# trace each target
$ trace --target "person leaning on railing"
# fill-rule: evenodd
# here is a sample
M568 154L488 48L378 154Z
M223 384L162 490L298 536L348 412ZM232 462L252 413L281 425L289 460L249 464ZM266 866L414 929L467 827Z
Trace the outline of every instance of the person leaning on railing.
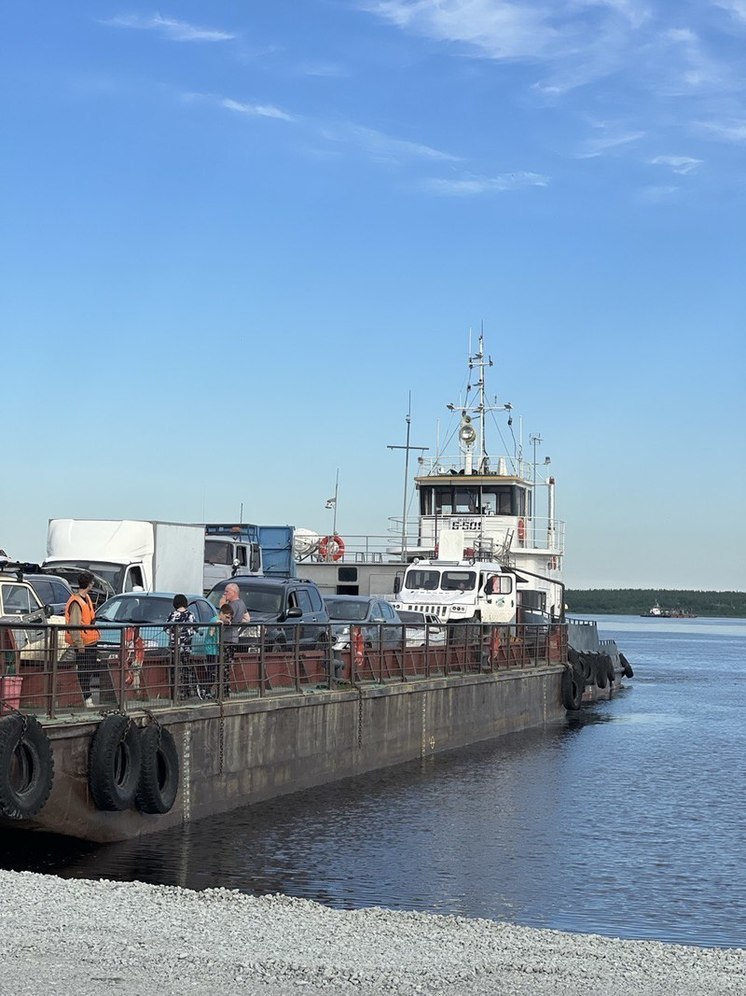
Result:
M95 621L95 610L89 593L95 577L89 572L82 572L78 577L78 592L71 595L65 607L65 621L68 628L65 632L65 641L74 651L79 683L86 707L92 708L94 704L91 692L91 685L93 674L100 675L97 651L97 643L100 638L100 632L92 625Z

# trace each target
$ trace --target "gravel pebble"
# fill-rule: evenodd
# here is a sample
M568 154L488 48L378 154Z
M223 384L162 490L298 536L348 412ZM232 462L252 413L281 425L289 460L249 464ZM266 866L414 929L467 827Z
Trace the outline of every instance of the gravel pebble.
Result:
M221 888L197 892L176 887L105 881L65 880L43 875L0 871L0 947L3 963L0 994L32 994L171 994L256 993L260 996L294 996L317 993L350 996L444 994L451 996L586 996L714 996L746 993L746 950L712 949L532 929L480 919L372 909L341 911L282 895L254 897Z

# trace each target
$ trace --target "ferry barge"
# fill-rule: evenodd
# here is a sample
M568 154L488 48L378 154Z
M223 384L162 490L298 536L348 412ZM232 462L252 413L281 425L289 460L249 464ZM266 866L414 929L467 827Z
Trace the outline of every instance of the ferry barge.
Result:
M297 530L298 572L329 594L383 594L402 606L436 614L444 629L444 640L418 647L408 646L405 623L394 641L350 639L348 649L335 655L331 628L319 633L318 648L308 649L292 626L283 652L270 650L261 634L255 652L195 656L186 663L145 628L120 628L118 649L101 660L95 707L86 710L74 665L67 660L62 626L0 623L0 825L55 832L100 842L126 839L310 787L529 728L563 722L585 702L610 696L632 669L612 641L601 640L594 624L566 620L562 576L564 525L554 514L554 477L537 480L536 437L532 435L533 459L527 464L520 440L514 453L491 460L487 450L487 417L500 410L512 420L512 405L487 401L484 372L490 365L480 335L478 352L468 360L476 392L451 408L457 419L455 461L438 452L432 462L421 459L415 481L420 514L408 521L406 471L403 515L384 538L364 537L358 545L337 535L336 523L328 536ZM197 686L210 687L211 699L184 696L184 667L194 671ZM546 489L547 516L538 515L536 497Z
M375 649L351 639L350 649L333 659L326 650L260 651L236 655L230 663L221 652L212 699L184 698L180 663L168 650L134 662L131 634L122 628L119 652L102 661L93 708L85 708L74 665L60 652L61 626L23 632L34 638L19 650L19 629L0 623L5 672L0 701L0 825L54 832L100 842L123 840L288 793L532 727L564 722L568 709L580 706L578 678L567 663L566 626L558 625L537 645L511 627L467 627L439 646L408 647L403 625L401 649ZM190 665L200 674L210 665L196 657Z

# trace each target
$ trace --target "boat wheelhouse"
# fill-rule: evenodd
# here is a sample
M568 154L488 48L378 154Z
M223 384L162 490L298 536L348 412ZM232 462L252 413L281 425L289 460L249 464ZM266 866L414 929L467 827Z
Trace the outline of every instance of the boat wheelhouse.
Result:
M433 458L419 457L415 478L417 513L412 517L407 510L407 478L410 452L422 448L409 445L409 416L406 446L398 447L406 451L404 515L390 518L386 535L347 536L322 536L299 529L298 572L315 581L327 592L345 594L391 594L395 589L395 578L412 560L439 557L439 538L443 529L463 533L462 558L493 561L561 581L564 546L564 523L555 517L555 477L538 477L539 466L545 471L550 458L537 462L537 446L543 441L538 434L528 437L533 459L525 459L522 439L513 434L513 406L487 397L485 373L494 363L484 352L484 338L480 333L476 354L469 353L470 383L463 401L446 405L455 422L442 447L438 444ZM502 435L494 416L502 412L507 418L507 431L514 444L511 452L495 454L488 450L488 437Z

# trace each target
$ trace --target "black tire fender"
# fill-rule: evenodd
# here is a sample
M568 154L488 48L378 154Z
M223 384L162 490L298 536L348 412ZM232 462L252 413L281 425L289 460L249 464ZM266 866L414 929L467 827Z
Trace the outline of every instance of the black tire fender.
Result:
M601 655L596 655L594 664L596 685L601 689L606 689L608 682L608 680L605 662Z
M21 820L36 816L46 804L51 791L54 773L54 759L50 742L39 722L34 717L15 713L0 718L0 814L10 819Z
M587 654L581 653L579 656L579 663L584 683L587 684L591 682L593 673L592 666L592 661Z
M141 730L142 761L140 777L135 800L138 811L148 814L164 814L170 811L174 804L179 789L179 757L174 738L170 731L155 722Z
M565 708L569 711L576 711L580 708L583 690L583 686L573 669L568 667L563 673L561 686L562 702Z
M104 717L92 738L89 759L89 787L96 808L103 811L122 811L133 807L140 778L142 758L142 748L139 728L126 715L114 714Z
M605 655L603 659L605 661L607 678L610 684L616 683L616 674L611 656Z
M619 657L620 664L622 668L622 672L625 677L630 678L634 677L634 672L629 662L623 653L620 652Z

